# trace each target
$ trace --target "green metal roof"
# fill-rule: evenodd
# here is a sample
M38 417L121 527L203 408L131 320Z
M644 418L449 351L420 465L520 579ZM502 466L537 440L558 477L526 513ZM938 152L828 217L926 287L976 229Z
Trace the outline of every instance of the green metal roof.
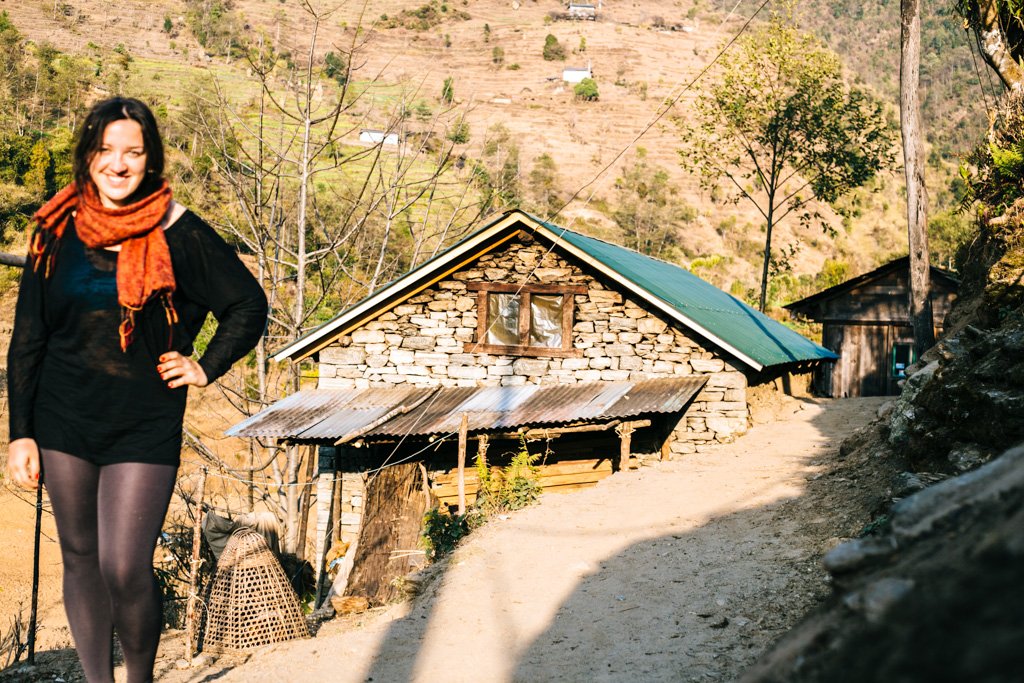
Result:
M701 328L749 358L766 367L799 362L839 358L836 354L806 338L683 268L604 241L582 235L549 223L541 223L562 239L615 271L621 276L667 304Z

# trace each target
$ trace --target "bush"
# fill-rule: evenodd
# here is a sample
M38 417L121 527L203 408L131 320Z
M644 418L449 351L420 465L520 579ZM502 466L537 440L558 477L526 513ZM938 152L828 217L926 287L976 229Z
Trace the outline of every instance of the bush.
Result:
M440 98L442 102L450 104L454 99L453 77L447 77L444 81Z
M543 49L543 59L546 61L564 61L566 57L564 48L553 34L548 34L545 39L545 43Z
M463 120L460 120L449 130L446 138L450 141L456 144L464 144L470 141L470 128L467 122Z
M468 515L452 515L442 512L437 508L433 508L424 515L423 523L422 542L427 552L427 556L431 561L435 561L451 553L455 548L461 539L468 535L470 531Z
M595 81L591 78L585 78L574 87L574 94L577 100L591 101L595 101L599 99L599 92Z
M324 65L323 74L336 81L339 85L343 85L347 82L348 72L348 66L343 56L337 53L331 51L326 53L324 60Z
M500 65L504 63L504 49L499 46L495 46L492 50L492 62L497 65Z

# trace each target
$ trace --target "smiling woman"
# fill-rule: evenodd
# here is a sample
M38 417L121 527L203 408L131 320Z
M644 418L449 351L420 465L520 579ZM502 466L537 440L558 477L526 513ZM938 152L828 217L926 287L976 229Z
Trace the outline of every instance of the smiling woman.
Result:
M156 121L146 105L135 99L115 98L96 104L86 118L74 155L74 183L60 191L35 214L37 224L20 287L8 364L10 436L8 467L12 481L30 489L44 482L52 502L64 566L64 602L82 666L89 683L112 683L111 632L118 631L130 683L151 681L161 622L160 596L152 570L153 553L174 485L180 454L187 386L202 387L217 379L254 346L265 328L267 304L261 287L230 247L202 220L175 202L163 176L164 156ZM192 344L210 311L220 323L201 358L194 359Z

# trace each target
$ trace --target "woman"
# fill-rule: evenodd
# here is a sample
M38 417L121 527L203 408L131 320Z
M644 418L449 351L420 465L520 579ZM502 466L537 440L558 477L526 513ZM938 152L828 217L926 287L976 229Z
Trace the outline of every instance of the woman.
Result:
M64 567L64 604L82 665L89 683L113 682L112 631L117 630L130 683L151 681L162 620L160 596L151 561L173 488L180 456L182 423L188 386L202 387L217 379L256 344L266 325L267 302L259 285L231 249L201 219L174 201L163 175L164 153L155 119L149 109L136 99L114 98L95 104L85 121L74 154L74 181L38 211L28 262L22 277L8 362L10 424L9 477L20 486L36 488L42 473L56 520ZM200 359L192 359L192 343L210 311L219 324Z

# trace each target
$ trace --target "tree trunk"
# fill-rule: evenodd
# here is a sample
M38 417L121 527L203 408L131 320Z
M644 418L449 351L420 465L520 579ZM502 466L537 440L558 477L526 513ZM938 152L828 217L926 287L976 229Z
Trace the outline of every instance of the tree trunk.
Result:
M921 35L920 0L901 0L901 52L900 97L901 125L907 188L908 238L910 257L910 287L909 316L914 335L916 358L934 344L933 316L930 299L930 267L927 240L927 196L924 173L924 155L920 124L919 77Z
M976 5L977 15L971 23L974 29L980 51L987 64L996 72L1005 87L1012 90L1019 89L1024 83L1024 70L1013 57L1004 27L1006 28L1000 17L998 0L977 0Z
M770 267L771 244L773 228L774 195L770 194L766 219L766 233L760 294L759 309L762 313L766 311L766 300Z

